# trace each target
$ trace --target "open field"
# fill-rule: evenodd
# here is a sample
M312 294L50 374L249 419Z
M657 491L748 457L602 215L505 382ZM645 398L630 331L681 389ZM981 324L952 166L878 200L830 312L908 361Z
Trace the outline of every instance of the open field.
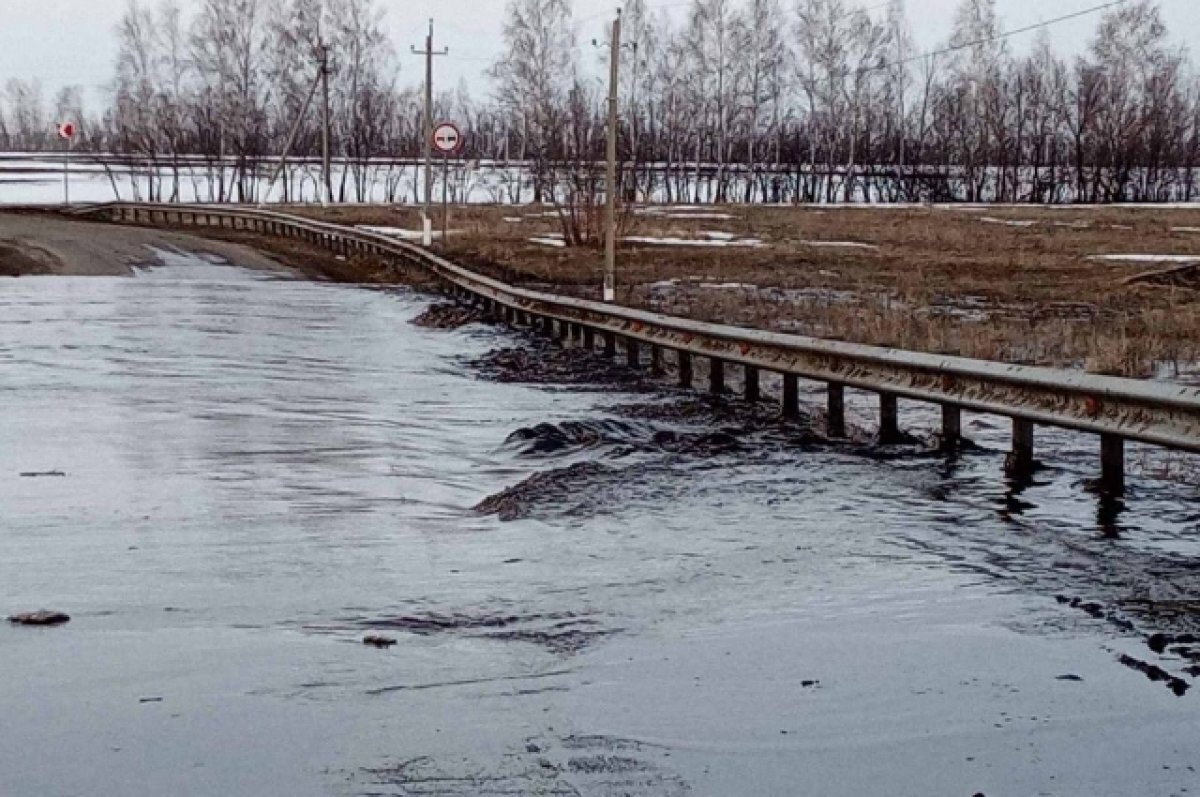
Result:
M1200 209L1169 207L1056 208L939 206L905 208L681 206L640 208L626 217L622 236L644 240L623 242L618 255L618 298L624 303L710 320L876 344L1018 362L1083 367L1096 372L1135 376L1176 375L1200 359ZM555 246L560 228L552 208L453 207L447 253L455 260L511 282L596 298L602 278L603 256L599 249ZM357 207L292 208L296 212L338 222L419 229L416 208ZM652 238L673 239L673 244L650 243Z

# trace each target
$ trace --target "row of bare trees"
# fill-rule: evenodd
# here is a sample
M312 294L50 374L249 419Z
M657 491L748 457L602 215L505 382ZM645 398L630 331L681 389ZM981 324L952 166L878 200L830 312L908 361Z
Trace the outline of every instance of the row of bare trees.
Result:
M1197 192L1195 174L1200 147L1200 81L1184 49L1171 45L1156 0L1130 0L1105 12L1084 55L1068 61L1056 53L1045 29L1019 54L1004 33L994 0L960 0L949 40L932 54L917 51L903 0L870 13L851 0L692 0L683 17L650 6L655 0L627 0L623 17L620 190L627 199L706 202L913 201L1093 202L1191 200ZM314 84L320 44L329 46L332 138L339 162L333 195L340 200L379 198L378 181L395 172L379 165L415 159L421 148L421 86L399 86L393 45L383 32L381 0L205 0L187 17L176 0L131 0L116 33L120 45L108 104L99 115L84 116L78 90L63 90L48 106L37 84L11 80L0 93L0 149L41 149L51 145L52 119L76 118L85 149L135 156L147 198L173 199L199 162L213 200L246 201L263 198L265 160L278 155ZM590 208L603 187L598 163L604 148L604 48L583 47L569 0L509 0L503 30L504 50L491 69L487 99L473 100L464 89L438 95L436 115L454 117L466 128L469 159L523 164L519 176L497 181L509 201L548 200ZM299 127L293 152L310 156L320 151L320 96ZM317 175L306 167L285 172L275 197L292 196ZM590 238L590 215L582 214L568 237Z

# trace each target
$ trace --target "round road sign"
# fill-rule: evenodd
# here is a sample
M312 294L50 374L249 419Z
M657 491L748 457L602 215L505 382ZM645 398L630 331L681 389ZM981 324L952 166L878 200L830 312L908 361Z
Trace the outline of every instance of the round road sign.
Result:
M447 156L455 154L462 148L463 141L461 133L454 124L447 122L437 124L433 131L432 138L432 145L439 153Z
M75 133L75 124L68 122L64 123L57 124L57 132L59 137L65 139L70 139L74 137Z

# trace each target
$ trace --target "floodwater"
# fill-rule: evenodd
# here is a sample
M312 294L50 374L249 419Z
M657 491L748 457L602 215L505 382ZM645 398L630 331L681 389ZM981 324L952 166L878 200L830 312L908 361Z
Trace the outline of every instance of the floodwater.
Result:
M969 416L963 427L981 446L951 460L913 445L886 450L694 416L669 420L621 412L621 404L684 401L666 391L629 395L599 386L495 383L463 363L521 338L494 326L430 331L407 323L429 304L420 295L296 281L172 254L165 266L125 278L23 278L0 283L0 614L46 607L73 615L61 628L0 627L0 795L398 795L417 794L990 795L1183 795L1200 789L1200 690L1191 688L1199 661L1200 507L1197 487L1162 477L1173 463L1135 450L1136 475L1123 505L1104 505L1086 489L1096 463L1093 439L1048 432L1038 438L1049 467L1023 488L1001 477L1005 428L999 419ZM474 510L482 500L539 473L550 487L509 521ZM902 421L915 431L934 427L930 411L904 404ZM362 644L368 632L396 639L387 649ZM857 396L851 407L866 426L870 403Z

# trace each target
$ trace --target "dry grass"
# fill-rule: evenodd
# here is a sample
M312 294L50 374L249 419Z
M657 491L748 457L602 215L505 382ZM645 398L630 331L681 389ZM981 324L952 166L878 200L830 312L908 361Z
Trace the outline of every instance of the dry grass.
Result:
M691 248L623 244L618 265L619 298L625 303L703 319L876 344L1011 361L1084 367L1097 372L1144 376L1159 367L1200 361L1200 269L1097 261L1091 255L1128 253L1200 255L1200 234L1176 228L1200 228L1200 209L890 209L703 207L697 214L726 214L732 218L687 217L688 211L635 215L627 235L698 238L712 231L763 240L762 248ZM588 249L559 249L532 243L527 239L558 231L543 207L452 207L450 243L444 249L453 259L510 282L596 298L602 274L602 253ZM295 211L343 223L419 227L419 214L412 208L340 207L327 209L299 208ZM1133 279L1138 273L1173 272L1163 285ZM813 246L812 241L864 243L876 248L829 248ZM717 287L729 283L748 284L750 288ZM1035 222L1030 226L1007 226L1004 222Z

